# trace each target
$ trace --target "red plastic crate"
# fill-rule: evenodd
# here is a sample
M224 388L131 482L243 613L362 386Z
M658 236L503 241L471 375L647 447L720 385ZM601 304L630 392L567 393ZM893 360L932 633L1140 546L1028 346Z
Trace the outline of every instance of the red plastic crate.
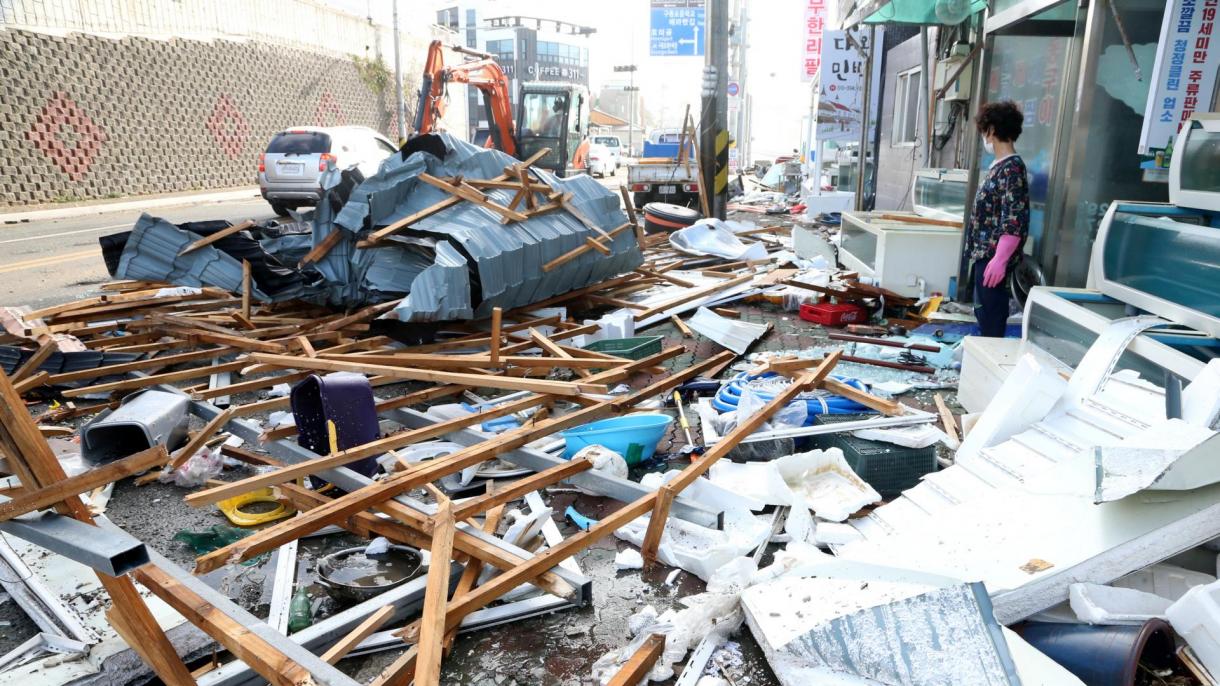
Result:
M799 310L799 317L804 320L827 326L837 327L849 324L865 322L867 318L867 313L862 307L847 303L834 304L830 303L819 303L817 304L802 304Z

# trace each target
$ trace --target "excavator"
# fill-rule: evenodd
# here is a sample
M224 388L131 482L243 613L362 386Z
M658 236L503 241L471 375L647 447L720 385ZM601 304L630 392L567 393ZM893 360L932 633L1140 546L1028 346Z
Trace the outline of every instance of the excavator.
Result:
M475 87L482 93L490 134L487 145L523 160L547 147L551 151L534 164L563 177L585 171L573 167L577 149L588 132L588 98L586 89L578 84L528 83L523 85L518 103L517 118L513 118L508 78L490 54L459 46L448 46L450 50L474 58L452 65L445 65L443 52L445 48L441 41L432 41L428 52L416 110L415 135L431 133L445 112L448 96L446 92L448 83L461 83Z

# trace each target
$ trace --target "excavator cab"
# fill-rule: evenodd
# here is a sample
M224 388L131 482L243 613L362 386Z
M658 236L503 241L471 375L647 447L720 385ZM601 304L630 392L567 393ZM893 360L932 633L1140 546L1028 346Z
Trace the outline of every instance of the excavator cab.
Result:
M589 102L587 91L583 86L571 84L530 83L523 85L518 104L517 129L519 158L526 159L543 148L550 148L550 152L534 165L565 177L585 171L571 167L577 149L588 132Z

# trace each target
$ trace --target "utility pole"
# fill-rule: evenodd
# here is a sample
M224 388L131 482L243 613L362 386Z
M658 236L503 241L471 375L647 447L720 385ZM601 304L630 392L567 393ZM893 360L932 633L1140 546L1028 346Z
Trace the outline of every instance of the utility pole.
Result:
M393 16L394 65L398 144L401 145L406 141L407 133L405 118L406 114L403 93L403 79L401 67L398 4L398 0L392 0Z
M625 88L629 95L629 105L628 120L629 128L628 135L629 139L628 144L628 151L629 155L633 154L634 134L635 94L638 90L634 85L634 74L637 70L637 65L632 64L628 65L617 65L613 67L614 72L629 72L629 86Z
M706 45L700 128L699 160L702 172L701 183L709 196L709 208L713 216L724 220L726 213L728 178L728 131L727 92L728 66L728 27L729 23L728 0L706 0Z

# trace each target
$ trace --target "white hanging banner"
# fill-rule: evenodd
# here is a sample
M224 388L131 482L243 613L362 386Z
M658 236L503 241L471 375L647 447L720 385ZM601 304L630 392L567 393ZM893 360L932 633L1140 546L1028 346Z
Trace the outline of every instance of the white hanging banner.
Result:
M1163 20L1138 149L1139 154L1149 155L1154 150L1165 149L1184 123L1197 113L1208 111L1216 90L1217 75L1220 71L1220 36L1217 46L1211 46L1220 0L1170 0Z

